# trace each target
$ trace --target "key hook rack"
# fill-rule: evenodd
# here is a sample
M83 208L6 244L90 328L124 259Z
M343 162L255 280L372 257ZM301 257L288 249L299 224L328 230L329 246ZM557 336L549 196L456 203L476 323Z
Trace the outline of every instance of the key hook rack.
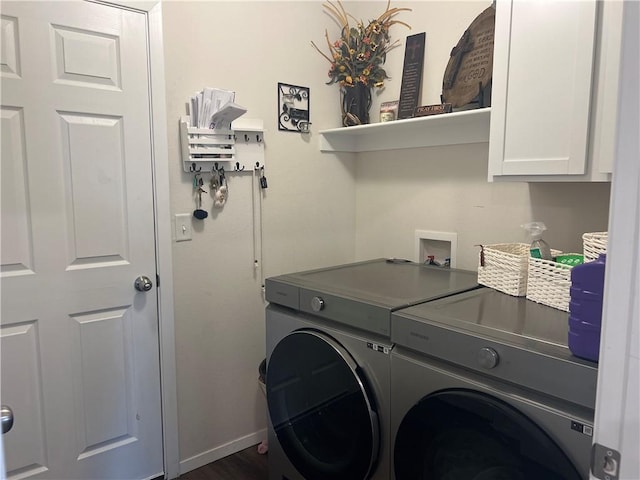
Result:
M221 167L227 172L242 172L251 170L245 169L245 165L258 164L264 165L264 129L263 120L239 118L231 124L231 129L210 129L191 127L189 116L183 116L179 122L181 146L181 154L184 171L188 173L210 172Z

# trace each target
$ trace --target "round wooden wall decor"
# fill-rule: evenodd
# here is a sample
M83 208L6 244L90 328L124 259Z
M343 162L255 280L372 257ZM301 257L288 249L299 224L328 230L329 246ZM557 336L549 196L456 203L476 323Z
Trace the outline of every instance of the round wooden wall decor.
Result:
M484 10L471 24L451 52L449 61L444 74L442 99L443 103L451 103L453 107L461 107L470 103L489 85L492 77L494 33L495 27L495 8L491 6Z

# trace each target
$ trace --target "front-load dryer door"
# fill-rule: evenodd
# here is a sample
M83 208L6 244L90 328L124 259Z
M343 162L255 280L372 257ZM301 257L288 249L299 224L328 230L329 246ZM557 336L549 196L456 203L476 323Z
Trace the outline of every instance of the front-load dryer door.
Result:
M558 445L528 417L506 403L492 396L472 390L460 389L451 389L434 393L424 398L405 415L396 435L394 459L396 480L581 480L579 473Z
M273 428L281 447L292 464L306 480L363 480L369 478L376 462L379 445L379 426L375 406L359 368L349 353L337 342L328 336L313 330L300 330L287 335L276 345L269 359L266 383L268 408Z

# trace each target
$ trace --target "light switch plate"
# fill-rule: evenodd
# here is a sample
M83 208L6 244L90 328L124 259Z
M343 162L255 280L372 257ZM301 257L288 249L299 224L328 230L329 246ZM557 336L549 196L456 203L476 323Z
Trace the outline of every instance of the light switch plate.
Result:
M190 214L175 214L175 236L176 242L184 241L192 239L191 216Z

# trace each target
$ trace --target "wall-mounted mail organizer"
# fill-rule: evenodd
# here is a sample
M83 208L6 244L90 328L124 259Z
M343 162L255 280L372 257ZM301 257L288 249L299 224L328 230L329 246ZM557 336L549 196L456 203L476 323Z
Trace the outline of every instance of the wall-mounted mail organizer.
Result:
M209 172L221 165L228 173L240 171L246 171L250 172L256 168L264 168L264 129L263 120L239 118L231 123L231 129L210 129L191 127L188 115L180 118L180 129L181 151L184 172Z

